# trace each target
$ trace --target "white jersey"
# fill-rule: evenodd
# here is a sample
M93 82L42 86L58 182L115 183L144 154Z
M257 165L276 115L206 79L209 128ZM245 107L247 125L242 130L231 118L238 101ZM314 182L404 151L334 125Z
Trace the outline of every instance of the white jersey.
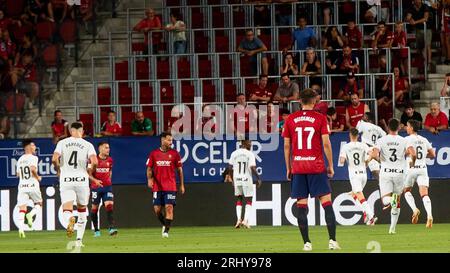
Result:
M16 171L19 176L19 181L18 190L24 192L39 191L39 183L37 179L32 175L31 168L34 166L37 170L38 164L38 157L34 155L30 154L23 154L19 159L16 166Z
M429 141L425 138L419 135L410 135L405 138L408 142L409 146L412 146L416 152L416 159L415 163L414 168L421 169L427 169L426 158L429 149L433 149Z
M247 185L248 186L253 184L252 174L251 167L254 166L256 167L256 160L254 155L250 150L240 148L233 152L230 157L229 164L233 166L233 181L235 186L243 186Z
M378 139L376 146L375 146L380 152L381 169L380 174L382 173L394 176L403 175L407 166L406 156L405 158L407 148L409 147L408 141L404 138L398 135L390 135L390 134Z
M386 132L380 127L371 123L360 120L357 124L356 128L361 134L361 140L364 144L365 143L371 147L376 145L377 140L382 137L386 136Z
M349 176L357 174L366 174L366 166L365 161L370 149L368 145L364 143L360 142L349 142L344 145L341 150L339 157L346 159L348 166Z
M58 143L54 152L59 153L61 156L60 161L61 167L60 181L61 185L80 185L84 186L89 185L89 181L88 176L87 169L89 157L93 155L96 156L96 152L92 144L85 140L80 138L69 137L58 142Z

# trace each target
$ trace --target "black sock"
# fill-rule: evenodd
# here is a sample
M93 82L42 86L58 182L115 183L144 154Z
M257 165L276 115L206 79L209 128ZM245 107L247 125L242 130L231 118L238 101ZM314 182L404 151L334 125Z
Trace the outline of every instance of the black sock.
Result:
M109 224L109 228L114 228L114 221L113 214L113 210L108 210L107 213L107 219Z
M304 242L304 243L311 242L309 238L308 223L307 215L308 211L308 209L305 205L305 207L298 207L298 212L297 216L298 224L299 229Z
M91 219L94 226L95 231L99 231L98 224L98 213L96 212L91 211Z
M167 219L166 217L165 221L164 230L165 233L169 232L170 227L173 220L171 219Z
M164 225L165 227L165 219L162 213L158 213L160 214L157 214L158 219L163 227Z
M330 239L336 241L336 223L334 211L332 205L328 205L324 207L325 214L325 218Z

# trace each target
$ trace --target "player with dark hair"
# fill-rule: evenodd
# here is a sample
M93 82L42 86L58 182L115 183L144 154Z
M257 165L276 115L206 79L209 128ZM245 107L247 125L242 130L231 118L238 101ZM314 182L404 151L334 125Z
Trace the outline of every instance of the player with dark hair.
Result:
M325 116L313 110L316 100L316 92L312 89L306 89L300 93L302 109L290 115L286 122L282 135L284 138L284 151L287 174L287 180L291 182L291 197L297 200L298 213L297 218L299 227L304 243L303 251L312 251L312 246L308 231L308 196L315 197L319 199L325 212L325 218L329 235L329 250L340 249L339 245L336 240L336 221L331 198L331 188L327 178L332 178L334 174L332 150L331 143L329 138L330 130ZM323 149L329 165L326 168L322 149Z
M255 156L251 151L252 144L250 140L242 140L241 147L233 152L230 157L227 175L225 177L225 182L229 182L233 183L236 199L236 212L237 220L235 228L242 226L246 228L250 228L250 224L248 222L250 216L252 205L252 199L254 194L253 183L253 176L257 177L257 187L259 188L262 183L256 169L256 160ZM244 217L242 220L242 206L245 200L245 210Z
M426 158L435 158L435 152L429 141L425 138L417 134L421 126L420 122L412 119L407 122L406 128L408 135L406 139L416 152L416 160L414 166L408 169L404 185L404 193L406 201L413 211L412 220L413 225L417 223L421 211L416 207L414 198L411 191L415 181L419 187L419 192L422 198L423 204L427 213L427 219L426 228L432 228L433 221L431 201L428 190L429 186L429 178L427 169Z
M74 122L71 126L70 132L72 136L59 141L53 154L52 162L59 177L61 201L63 209L63 217L67 225L67 236L72 238L75 228L75 223L77 234L76 247L81 247L85 245L82 242L87 221L87 208L90 194L88 169L95 169L97 164L97 157L95 149L92 144L82 138L84 132L82 123ZM77 205L78 215L77 223L73 212L73 205L75 201Z
M112 236L117 235L118 231L115 225L113 214L113 209L114 203L113 199L114 197L112 189L112 176L113 160L110 156L110 145L106 142L100 142L98 145L98 155L97 157L98 163L95 169L89 171L89 176L91 183L90 185L91 189L91 200L92 204L91 211L91 219L95 230L94 237L99 237L101 235L98 223L98 210L100 204L102 201L106 211L109 228L109 234Z
M162 225L162 238L169 238L169 230L174 217L174 207L176 204L176 196L177 192L176 177L175 171L177 171L180 181L180 193L183 194L185 193L184 179L181 158L179 153L175 150L171 148L173 140L171 133L165 132L160 135L161 143L161 147L151 152L146 163L147 167L147 173L148 187L152 189L153 193L153 199L154 211L159 220Z
M359 203L364 213L364 222L368 225L375 225L377 218L374 214L372 209L367 202L363 193L363 190L367 182L367 171L366 173L367 164L371 159L369 155L370 148L366 143L358 142L359 132L356 128L352 128L349 130L350 142L345 144L341 149L339 157L339 161L342 165L347 161L349 178L352 189L351 193L354 198L355 202Z
M16 174L19 178L17 201L17 205L19 208L19 238L26 238L24 231L25 225L25 216L31 229L33 222L33 217L42 209L42 198L39 183L42 178L38 174L38 157L35 155L36 149L34 142L30 139L22 140L22 145L25 153L18 159L16 167ZM33 209L27 214L27 204L29 200L33 201L34 205Z
M400 212L400 198L404 185L404 179L406 164L406 156L411 156L413 162L410 162L410 166L414 166L416 158L414 148L410 145L406 139L398 135L398 131L400 126L400 121L396 119L392 119L388 122L389 134L378 139L372 153L373 157L380 160L381 164L379 181L380 195L383 204L386 208L391 207L391 224L389 230L389 234L396 234L396 225L398 221Z

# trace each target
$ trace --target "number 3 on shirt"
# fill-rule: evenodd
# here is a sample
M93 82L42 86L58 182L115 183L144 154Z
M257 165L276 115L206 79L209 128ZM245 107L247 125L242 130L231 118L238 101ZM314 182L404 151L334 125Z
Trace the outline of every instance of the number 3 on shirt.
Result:
M315 132L315 130L313 127L309 127L301 128L303 127L298 127L294 130L297 132L298 138L298 149L303 149L303 128L305 132L309 132L307 139L306 148L307 149L311 149L312 147L312 138Z

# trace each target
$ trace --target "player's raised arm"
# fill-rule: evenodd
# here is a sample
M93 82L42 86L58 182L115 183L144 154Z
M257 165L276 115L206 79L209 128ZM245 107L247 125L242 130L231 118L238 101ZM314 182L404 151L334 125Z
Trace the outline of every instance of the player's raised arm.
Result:
M288 181L291 181L292 174L291 167L291 147L290 138L285 137L284 140L284 153L286 168L286 177Z
M331 178L334 176L334 169L333 162L332 149L331 142L328 134L322 134L322 140L324 148L325 155L328 162L327 171L328 177Z

